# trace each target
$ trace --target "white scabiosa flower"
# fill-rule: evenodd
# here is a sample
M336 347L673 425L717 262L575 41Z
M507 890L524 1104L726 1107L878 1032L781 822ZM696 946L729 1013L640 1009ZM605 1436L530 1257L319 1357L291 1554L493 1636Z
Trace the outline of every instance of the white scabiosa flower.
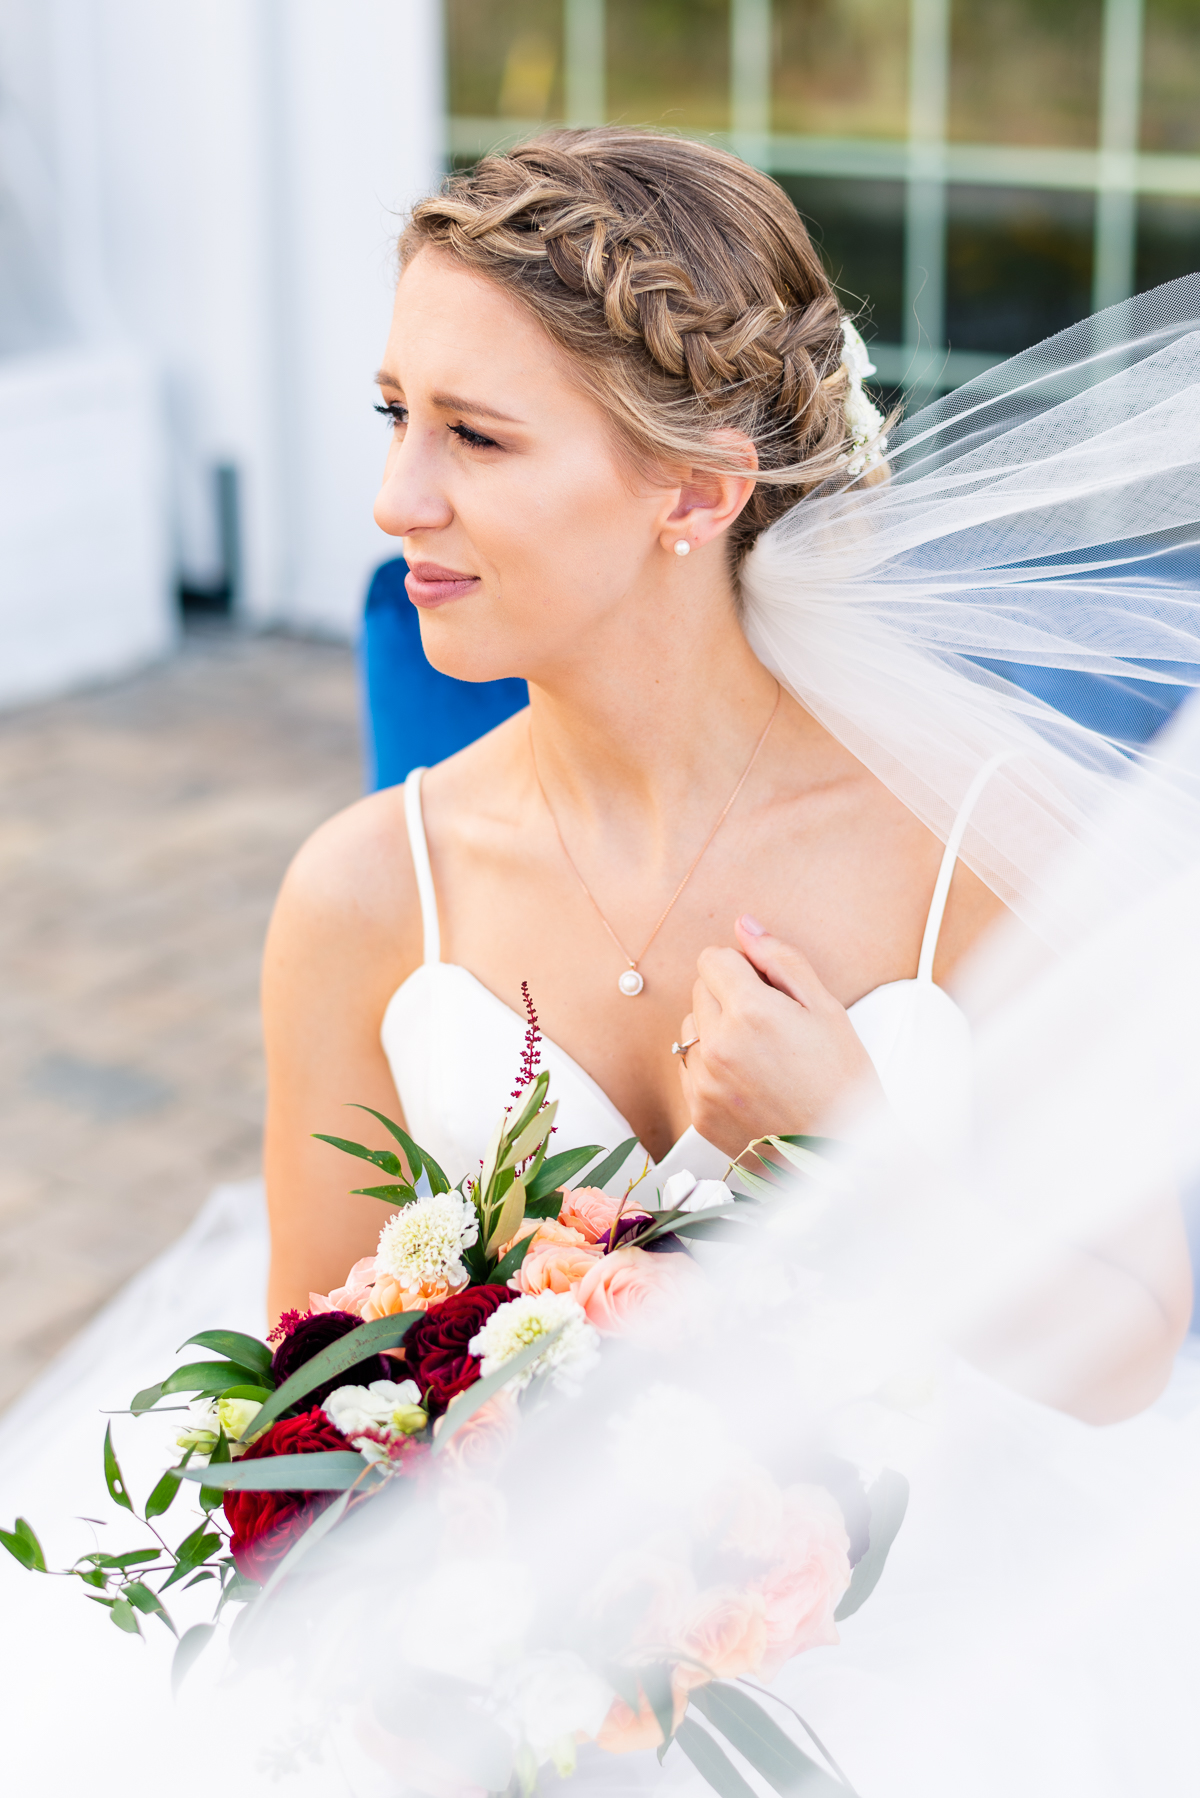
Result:
M413 1201L387 1221L380 1234L376 1258L376 1274L391 1276L401 1288L429 1296L460 1290L469 1278L461 1258L463 1251L476 1243L480 1232L474 1204L455 1191Z
M481 1359L481 1377L486 1377L505 1365L524 1348L544 1337L555 1337L543 1353L532 1360L511 1382L514 1392L523 1389L537 1375L548 1375L558 1388L573 1393L598 1355L599 1336L571 1295L548 1290L534 1295L523 1296L498 1307L469 1344L469 1352Z
M882 463L886 456L887 438L883 433L884 417L864 390L864 382L877 372L863 339L848 317L842 320L844 346L841 360L850 380L844 406L847 430L853 448L847 464L850 473L856 476Z

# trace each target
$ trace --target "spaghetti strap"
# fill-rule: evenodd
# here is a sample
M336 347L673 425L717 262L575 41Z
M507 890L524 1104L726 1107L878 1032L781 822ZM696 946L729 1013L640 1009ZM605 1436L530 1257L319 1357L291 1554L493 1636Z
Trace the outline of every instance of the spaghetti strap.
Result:
M978 771L967 792L951 827L936 882L926 923L920 952L917 976L918 981L932 981L935 955L949 889L967 826L974 807L987 782L1002 763L1020 753L1010 749L993 756Z
M404 784L404 806L411 855L418 888L424 935L424 963L440 962L440 933L436 898L423 819L420 790L424 768L418 767L411 771Z

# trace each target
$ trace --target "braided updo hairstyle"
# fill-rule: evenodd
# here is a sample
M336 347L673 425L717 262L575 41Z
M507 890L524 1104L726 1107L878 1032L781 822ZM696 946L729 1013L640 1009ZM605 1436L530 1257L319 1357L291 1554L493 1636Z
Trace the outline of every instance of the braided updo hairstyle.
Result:
M416 206L398 247L402 269L425 245L435 246L520 299L574 364L579 383L603 407L636 468L686 467L744 475L746 465L712 433L731 428L753 441L760 462L753 494L729 532L734 572L760 533L815 486L845 475L850 439L844 406L848 389L839 302L800 217L782 190L767 177L721 149L640 129L550 129L526 145L486 157Z

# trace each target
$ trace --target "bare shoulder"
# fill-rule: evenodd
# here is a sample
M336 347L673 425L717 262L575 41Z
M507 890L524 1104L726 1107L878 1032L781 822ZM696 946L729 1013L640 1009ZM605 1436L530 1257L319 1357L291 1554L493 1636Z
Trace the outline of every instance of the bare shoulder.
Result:
M278 898L267 944L267 976L274 960L302 958L324 977L338 973L368 974L368 984L394 987L422 960L420 904L405 823L403 789L393 788L368 796L328 820L306 840L289 867Z

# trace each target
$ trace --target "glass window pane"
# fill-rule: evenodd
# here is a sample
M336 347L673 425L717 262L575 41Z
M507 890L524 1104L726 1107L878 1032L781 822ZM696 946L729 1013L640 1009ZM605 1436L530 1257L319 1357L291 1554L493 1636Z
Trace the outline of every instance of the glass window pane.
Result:
M804 219L848 311L857 318L864 337L897 344L902 337L904 247L904 191L902 183L785 176L778 179Z
M608 117L630 125L651 124L713 130L729 128L729 19L728 0L607 0L607 39Z
M1097 143L1102 12L1102 0L953 0L952 14L949 134L954 141L1092 147Z
M563 117L562 64L562 0L447 0L446 13L448 72L448 104L453 117L500 117L537 121Z
M778 133L899 138L907 133L908 0L774 0L772 127Z
M1146 0L1142 108L1142 146L1149 151L1200 153L1200 7L1195 0Z
M946 330L951 348L1000 353L1015 353L1088 315L1091 309L1094 203L1091 194L963 186L947 189Z
M1200 270L1200 198L1184 200L1146 196L1139 203L1136 275L1136 291L1143 292L1160 284Z

